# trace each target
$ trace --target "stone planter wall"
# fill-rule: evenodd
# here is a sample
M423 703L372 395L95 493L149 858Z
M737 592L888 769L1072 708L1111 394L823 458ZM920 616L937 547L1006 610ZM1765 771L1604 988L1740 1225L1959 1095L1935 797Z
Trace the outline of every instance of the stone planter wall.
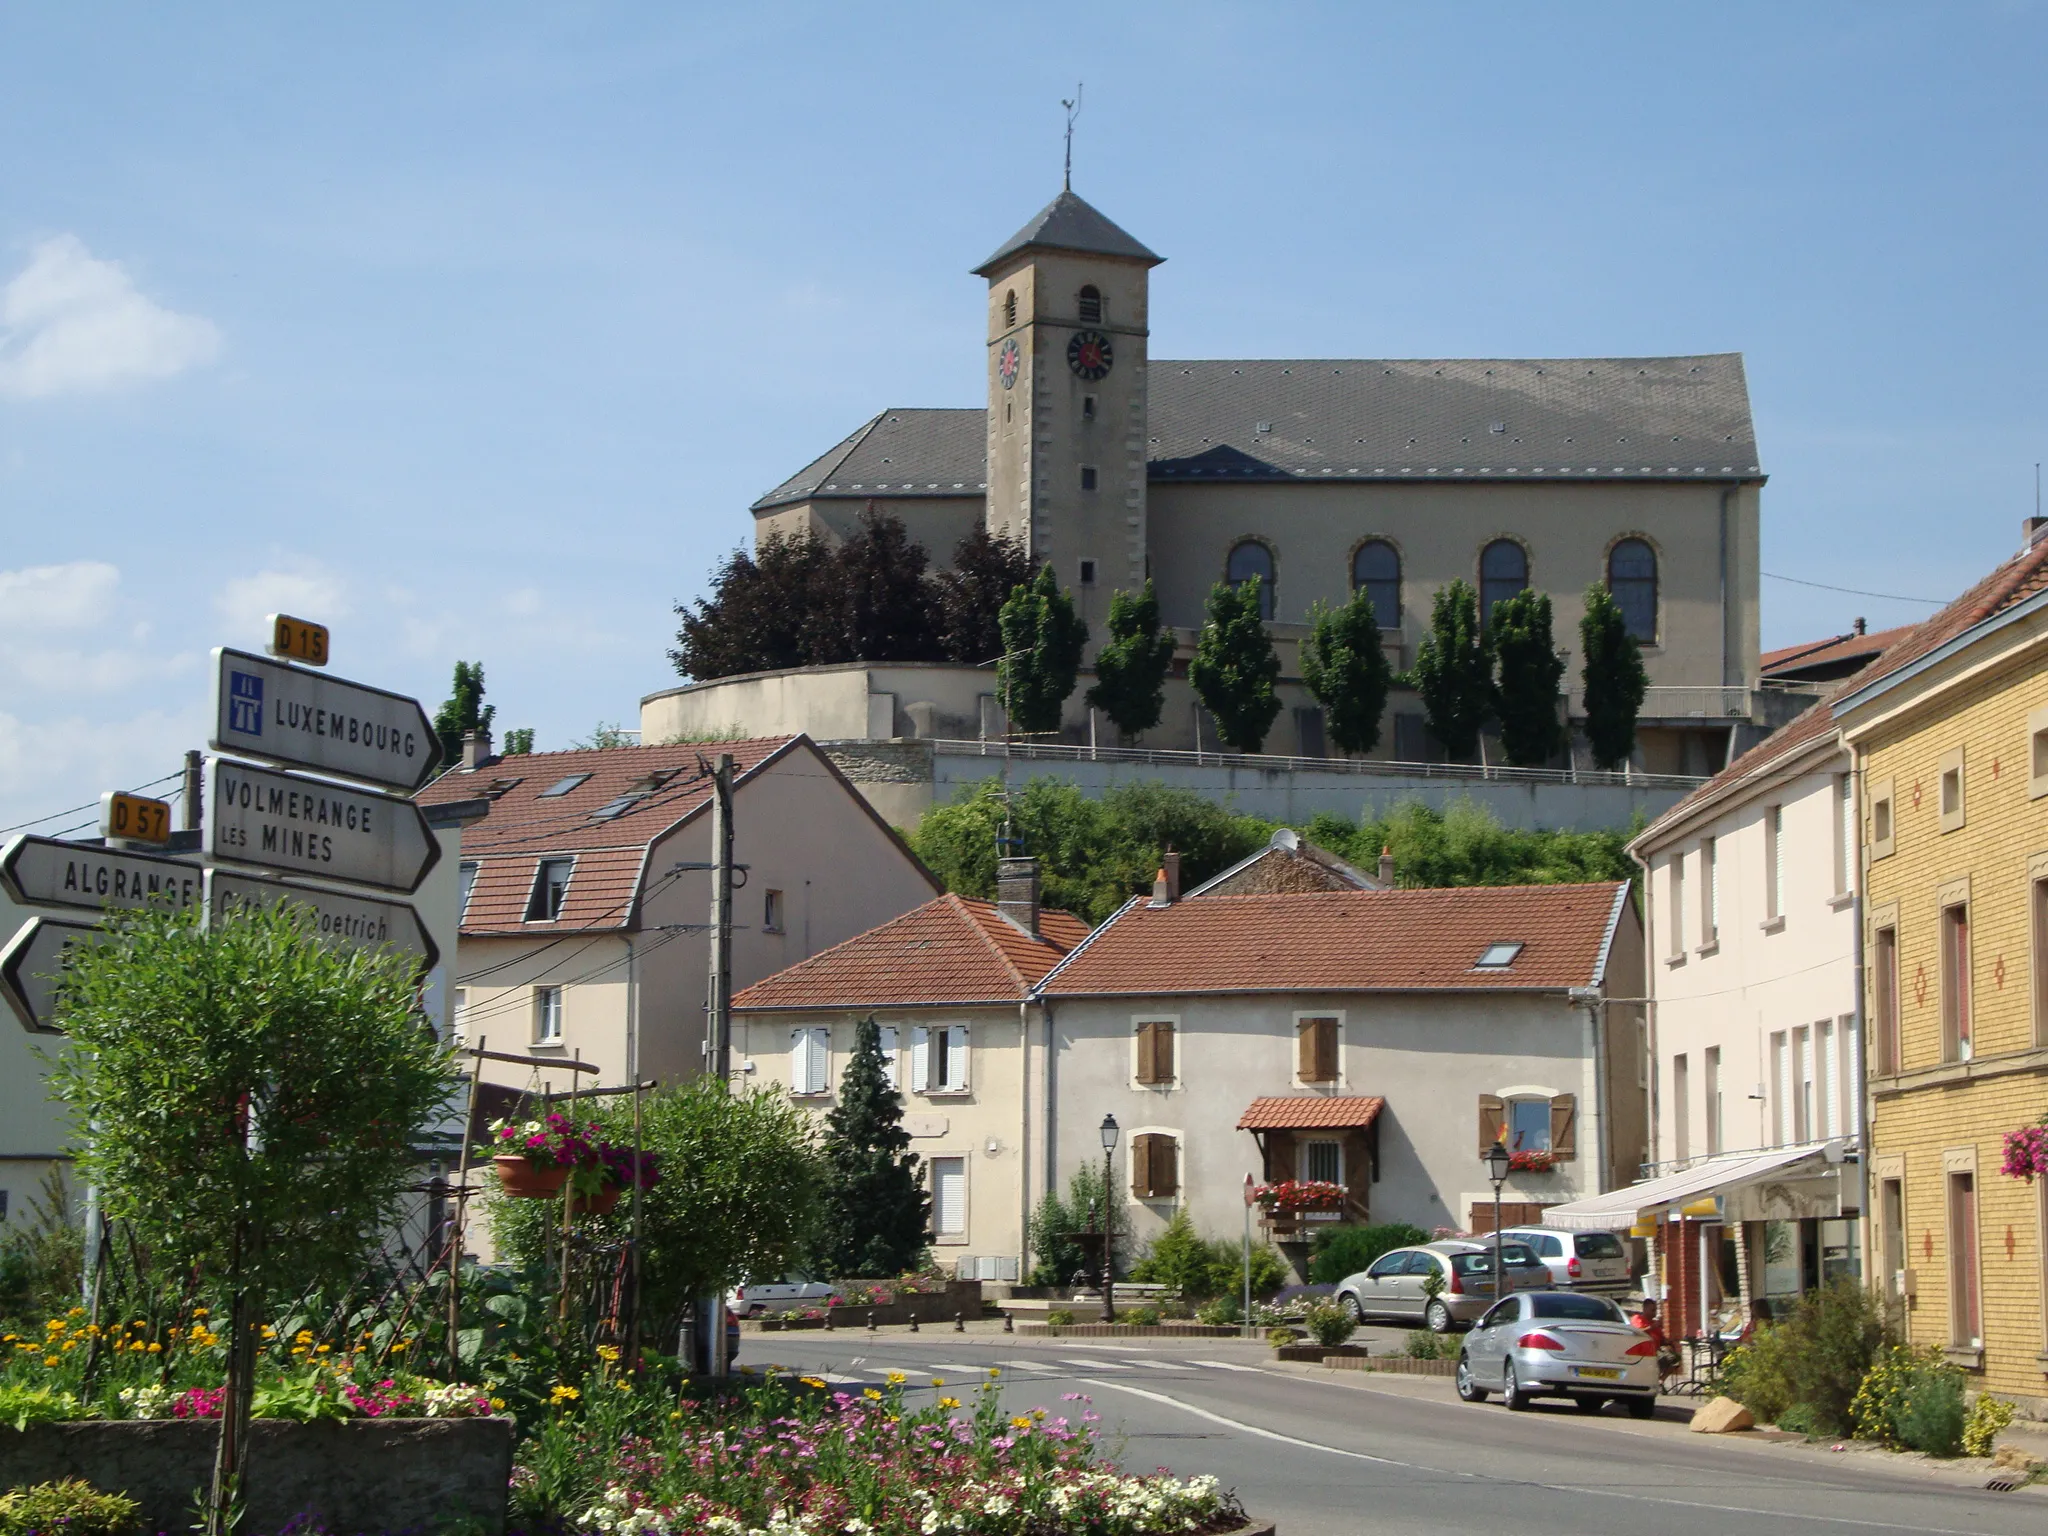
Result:
M1119 1324L1082 1323L1060 1326L1038 1323L1018 1323L1014 1331L1019 1335L1122 1337L1240 1337L1240 1330L1234 1326L1215 1326L1196 1324L1166 1324L1147 1326Z
M472 1522L484 1536L497 1536L504 1530L514 1439L511 1419L395 1420L308 1423L255 1422L250 1452L249 1505L238 1536L268 1536L310 1515L331 1535L433 1530L457 1520ZM0 1489L77 1477L104 1491L125 1493L140 1504L143 1531L182 1532L190 1527L194 1492L210 1485L218 1438L218 1420L36 1424L22 1431L0 1427Z
M1303 1361L1317 1363L1333 1358L1366 1358L1369 1354L1369 1347L1364 1345L1327 1346L1313 1343L1299 1343L1276 1347L1275 1358L1284 1361Z
M764 1331L794 1331L828 1327L865 1329L871 1322L877 1326L953 1322L963 1314L969 1321L980 1319L984 1313L980 1281L952 1281L944 1292L910 1293L889 1304L843 1303L828 1309L829 1317L812 1319L789 1315L763 1317L757 1324Z
M1333 1355L1326 1351L1322 1362L1327 1368L1365 1370L1386 1373L1444 1377L1455 1376L1456 1361L1448 1359L1421 1360L1400 1356L1381 1356L1368 1358Z

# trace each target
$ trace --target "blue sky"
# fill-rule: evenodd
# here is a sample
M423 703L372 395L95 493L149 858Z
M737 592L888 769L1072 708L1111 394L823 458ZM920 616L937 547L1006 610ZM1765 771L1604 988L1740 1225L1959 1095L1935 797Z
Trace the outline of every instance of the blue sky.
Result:
M260 615L280 605L332 619L336 671L441 699L455 658L483 660L499 718L558 748L670 681L671 609L748 530L747 503L883 406L979 404L981 295L967 270L1057 191L1062 97L1085 78L1075 188L1170 260L1153 277L1157 356L1411 356L1745 352L1765 468L1765 570L1884 593L1945 598L2015 547L2048 437L2043 265L2048 21L2040 4L1383 5L647 6L62 7L0 4L0 827L166 773L201 736L207 647L260 642ZM1765 645L1919 616L1925 607L1765 582Z

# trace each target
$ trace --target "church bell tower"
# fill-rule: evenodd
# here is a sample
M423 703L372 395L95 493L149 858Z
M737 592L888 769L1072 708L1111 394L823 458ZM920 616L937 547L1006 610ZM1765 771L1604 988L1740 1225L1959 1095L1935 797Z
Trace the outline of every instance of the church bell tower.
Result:
M988 280L988 529L1024 544L1037 564L1051 563L1061 585L1073 589L1098 639L1111 588L1137 589L1145 578L1146 528L1148 273L1163 260L1077 196L1067 189L974 271Z

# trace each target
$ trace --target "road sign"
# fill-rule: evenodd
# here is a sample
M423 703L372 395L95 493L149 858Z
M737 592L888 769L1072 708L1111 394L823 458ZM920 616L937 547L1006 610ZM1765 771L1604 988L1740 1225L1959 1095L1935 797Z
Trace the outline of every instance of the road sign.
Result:
M39 917L28 920L0 952L0 991L30 1033L61 1034L54 1022L56 979L62 968L64 952L69 946L101 931L96 925Z
M410 793L425 783L440 760L439 738L417 699L293 667L277 661L224 647L215 649L212 748L320 773L335 774Z
M204 818L202 850L208 862L224 861L405 892L415 891L440 857L439 843L419 808L410 801L217 758L211 760L208 814Z
M163 846L170 841L170 807L167 801L116 791L102 794L100 828L103 837Z
M197 862L31 836L19 836L0 849L0 886L20 905L134 910L162 901L181 908L202 898L202 868Z
M267 649L272 657L301 661L316 666L325 666L329 658L329 632L326 626L282 614L270 614L267 621L273 635Z
M410 904L322 889L295 882L260 879L213 868L206 873L207 906L210 919L238 904L268 906L288 901L311 908L316 915L321 936L366 949L388 948L417 956L421 975L437 965L440 955L417 912Z

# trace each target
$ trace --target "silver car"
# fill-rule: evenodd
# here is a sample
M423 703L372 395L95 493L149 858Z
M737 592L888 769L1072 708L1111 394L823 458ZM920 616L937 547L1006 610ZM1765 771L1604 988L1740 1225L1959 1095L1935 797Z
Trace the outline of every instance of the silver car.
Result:
M1506 1229L1504 1237L1524 1242L1548 1268L1554 1288L1617 1296L1627 1294L1632 1287L1631 1264L1628 1248L1614 1233L1601 1231L1576 1231L1552 1227L1535 1226Z
M827 1282L812 1280L793 1272L777 1282L748 1283L727 1294L727 1305L740 1317L754 1318L772 1314L828 1308L837 1294L836 1287Z
M1652 1417L1660 1384L1656 1347L1647 1334L1631 1325L1613 1301L1583 1293L1541 1290L1509 1296L1484 1314L1462 1342L1456 1368L1456 1388L1463 1401L1480 1403L1497 1390L1511 1410L1526 1410L1538 1396L1564 1396L1583 1412L1596 1413L1610 1400L1623 1402L1632 1418Z
M1498 1296L1492 1277L1494 1249L1491 1241L1453 1239L1393 1250L1372 1262L1366 1270L1347 1276L1338 1286L1335 1295L1357 1321L1376 1319L1423 1325L1440 1334L1476 1320ZM1549 1286L1549 1272L1526 1246L1503 1238L1502 1255L1508 1290ZM1434 1273L1442 1284L1432 1297L1427 1278Z

